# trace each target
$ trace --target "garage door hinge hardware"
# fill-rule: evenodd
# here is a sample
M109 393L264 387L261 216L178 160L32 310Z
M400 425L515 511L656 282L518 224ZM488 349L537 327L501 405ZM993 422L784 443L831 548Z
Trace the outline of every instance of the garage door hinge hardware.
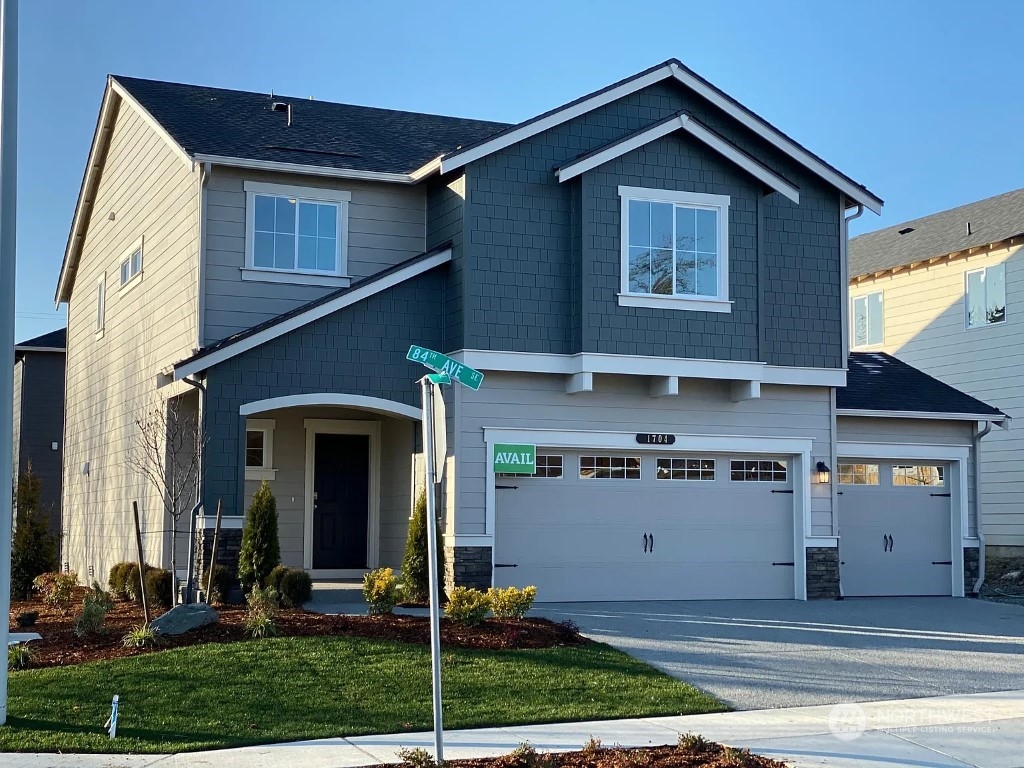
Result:
M780 490L775 489L771 490L772 495L773 494L779 493L788 494L792 494L795 492L792 490Z
M929 495L933 497L951 497L951 493L930 493Z
M501 489L518 489L518 486L512 485L496 485L495 488L496 490Z
M773 562L772 565L775 566L790 566L795 567L795 563L793 562Z
M514 568L518 567L518 564L495 563L493 567L496 568Z
M934 565L952 565L952 561L932 561L933 566Z

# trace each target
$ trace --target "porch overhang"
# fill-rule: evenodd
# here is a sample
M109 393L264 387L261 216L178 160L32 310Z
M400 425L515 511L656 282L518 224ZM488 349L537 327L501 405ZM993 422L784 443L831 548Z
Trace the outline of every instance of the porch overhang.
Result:
M419 408L402 403L381 398L343 393L311 393L307 394L286 396L265 399L244 404L238 409L241 416L250 416L287 408L311 406L331 406L351 408L414 421L420 421L421 412Z

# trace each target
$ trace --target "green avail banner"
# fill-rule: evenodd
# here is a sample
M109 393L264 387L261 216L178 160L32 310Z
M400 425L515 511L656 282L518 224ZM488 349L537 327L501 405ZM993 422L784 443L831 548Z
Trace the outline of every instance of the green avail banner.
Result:
M504 444L495 444L493 448L494 454L494 473L533 475L536 471L536 445Z

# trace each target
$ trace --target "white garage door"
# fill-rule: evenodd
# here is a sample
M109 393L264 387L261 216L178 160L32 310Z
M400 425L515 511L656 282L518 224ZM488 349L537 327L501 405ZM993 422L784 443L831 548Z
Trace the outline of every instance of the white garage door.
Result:
M663 454L622 451L614 453L589 450L563 451L538 448L538 472L534 477L496 477L495 585L538 586L538 602L561 601L792 598L794 594L792 463L781 457Z
M952 594L950 467L943 464L926 464L902 461L842 460L838 466L841 575L844 594L848 596L946 595Z

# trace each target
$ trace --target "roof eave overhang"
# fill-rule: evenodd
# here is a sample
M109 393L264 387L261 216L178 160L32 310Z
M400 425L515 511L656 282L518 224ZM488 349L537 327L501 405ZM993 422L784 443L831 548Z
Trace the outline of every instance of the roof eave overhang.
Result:
M977 422L987 421L1000 426L1007 425L1003 428L1009 428L1010 417L1003 413L995 414L955 413L920 411L908 411L877 409L851 409L837 408L836 416L855 416L862 417L885 418L922 419Z
M894 274L922 266L927 266L942 261L951 261L957 258L969 256L998 247L1009 247L1024 243L1024 235L1019 234L1011 237L939 255L913 261L879 270L866 272L851 276L848 281L853 284Z
M209 154L198 153L193 156L194 162L207 163L216 166L301 174L333 178L370 181L409 185L417 183L432 171L424 171L428 166L440 163L437 159L411 173L395 173L336 168L325 166L262 160Z

